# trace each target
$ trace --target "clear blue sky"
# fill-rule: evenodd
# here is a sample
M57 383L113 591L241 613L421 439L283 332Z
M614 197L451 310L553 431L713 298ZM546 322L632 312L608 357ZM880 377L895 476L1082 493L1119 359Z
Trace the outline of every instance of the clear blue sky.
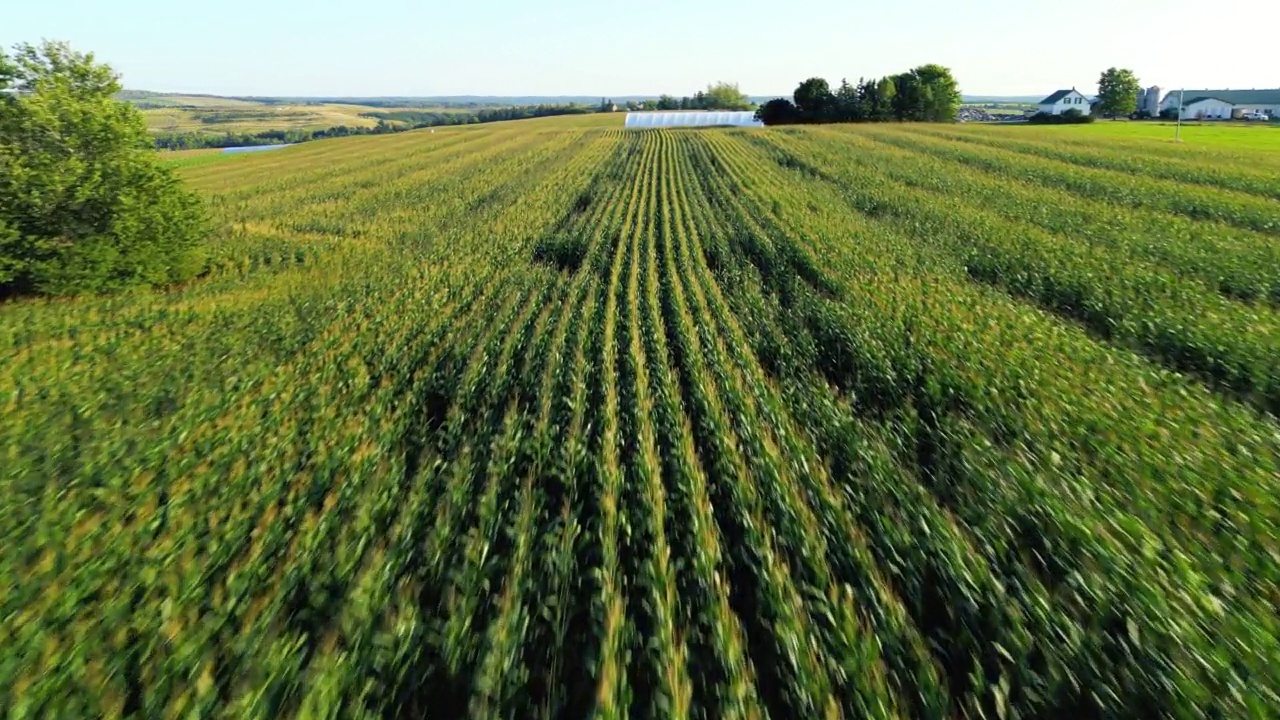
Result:
M788 93L804 77L880 76L931 61L951 66L966 94L1042 95L1072 85L1091 93L1101 70L1113 65L1133 68L1145 85L1242 88L1280 86L1280 13L1269 0L895 0L859 3L846 0L653 0L619 3L596 0L454 0L450 2L395 0L224 0L192 3L169 0L5 0L0 17L0 45L45 38L66 40L115 67L132 89L250 95L577 95L688 94L714 80L737 81L749 95Z

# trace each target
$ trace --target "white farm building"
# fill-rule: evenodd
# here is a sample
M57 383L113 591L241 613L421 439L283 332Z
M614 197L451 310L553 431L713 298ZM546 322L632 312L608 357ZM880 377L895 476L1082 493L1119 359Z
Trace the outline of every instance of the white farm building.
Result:
M706 111L662 112L642 111L628 113L624 123L627 128L731 126L748 127L763 127L763 123L755 118L754 111Z
M1181 115L1183 119L1229 119L1247 113L1261 112L1273 118L1280 118L1280 88L1270 90L1192 90L1174 91L1167 93L1160 105L1161 111L1178 108L1181 99Z
M1068 90L1060 90L1041 100L1038 104L1038 111L1043 114L1060 115L1072 109L1079 111L1083 115L1091 115L1090 100L1084 95L1073 88Z
M1230 119L1234 109L1234 105L1220 98L1204 96L1185 99L1181 112L1182 119Z

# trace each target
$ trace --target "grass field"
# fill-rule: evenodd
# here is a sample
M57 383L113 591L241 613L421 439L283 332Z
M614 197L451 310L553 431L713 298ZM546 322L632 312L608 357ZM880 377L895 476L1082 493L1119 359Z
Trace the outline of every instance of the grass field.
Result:
M1190 146L1223 149L1236 149L1244 151L1264 151L1270 153L1280 153L1280 123L1242 122L1203 122L1199 123L1183 123L1180 133L1182 143ZM1172 144L1175 140L1176 124L1172 122L1155 121L1130 122L1101 120L1091 124L1057 128L1056 138L1073 138L1081 136L1095 140L1104 138L1119 141L1146 141Z
M593 115L329 140L180 169L208 200L219 229L207 277L172 291L0 305L0 484L0 705L11 717L504 718L1270 718L1280 702L1280 147L1241 144L1225 133L1280 138L1273 130L1207 129L1178 146L1102 123L1091 127L869 126L623 131L620 116Z
M227 153L220 148L178 151L160 151L159 155L162 163L171 168L176 169L191 168L232 161L245 157L248 153Z

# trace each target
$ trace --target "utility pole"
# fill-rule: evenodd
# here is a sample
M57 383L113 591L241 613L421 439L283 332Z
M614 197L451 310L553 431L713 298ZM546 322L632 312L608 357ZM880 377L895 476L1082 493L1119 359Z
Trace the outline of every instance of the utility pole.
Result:
M1179 90L1179 101L1177 111L1177 123L1175 133L1175 142L1180 142L1180 135L1181 117L1183 113L1185 87Z

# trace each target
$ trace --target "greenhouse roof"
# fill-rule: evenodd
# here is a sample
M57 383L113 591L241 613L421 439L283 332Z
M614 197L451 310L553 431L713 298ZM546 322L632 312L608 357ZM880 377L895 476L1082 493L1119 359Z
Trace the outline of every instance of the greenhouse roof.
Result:
M753 111L698 111L676 112L629 112L625 121L625 127L632 128L663 127L735 126L763 127L763 123L756 119Z

